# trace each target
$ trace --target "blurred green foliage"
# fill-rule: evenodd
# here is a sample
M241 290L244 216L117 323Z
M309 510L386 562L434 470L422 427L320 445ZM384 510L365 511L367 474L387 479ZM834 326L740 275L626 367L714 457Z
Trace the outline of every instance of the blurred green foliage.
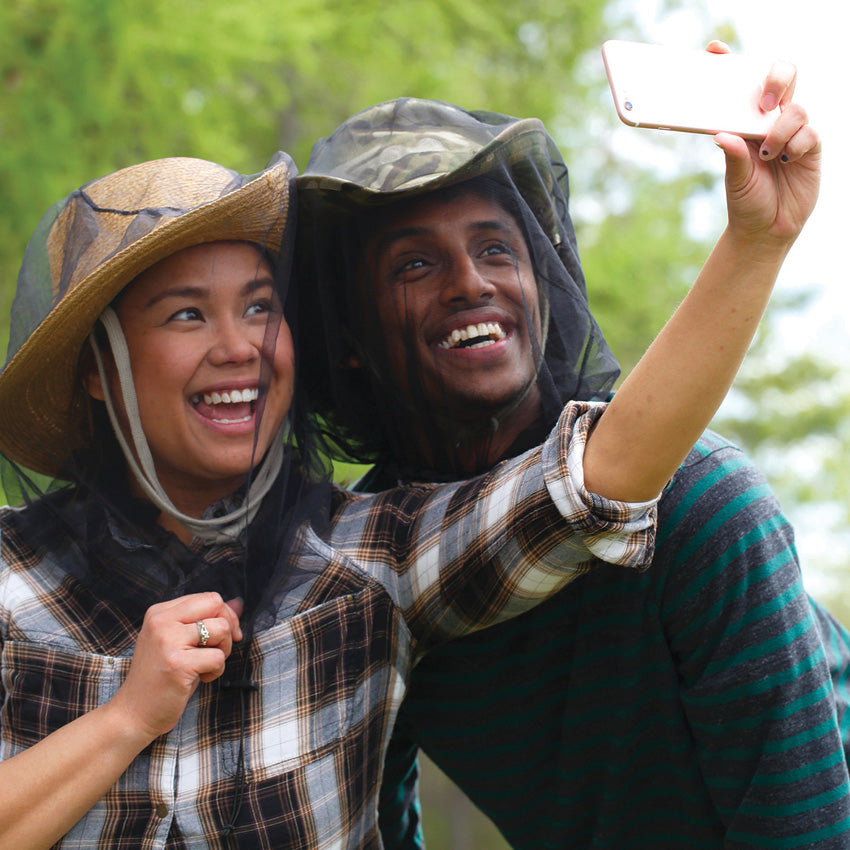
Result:
M329 132L347 115L374 102L404 94L431 97L551 120L568 103L580 103L584 87L575 84L574 67L584 52L601 42L603 2L528 0L522 4L478 0L386 3L361 0L355 6L338 0L227 3L220 0L125 0L8 0L0 8L0 187L5 207L0 228L0 288L7 300L25 244L39 217L51 204L88 180L140 160L176 155L205 157L250 174L260 170L275 149L287 150L302 168L314 139Z

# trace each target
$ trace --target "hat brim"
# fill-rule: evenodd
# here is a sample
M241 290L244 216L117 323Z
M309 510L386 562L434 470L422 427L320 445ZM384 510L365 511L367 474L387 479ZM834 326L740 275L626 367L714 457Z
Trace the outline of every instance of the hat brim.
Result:
M238 189L165 222L101 264L62 297L9 361L0 376L0 450L9 459L37 473L56 475L69 455L82 442L85 424L83 399L77 371L80 353L100 314L129 282L159 261L183 249L216 241L246 241L279 249L290 199L291 171L283 161Z
M419 173L413 167L390 187L378 187L362 184L349 177L342 177L330 174L303 173L296 180L300 198L314 192L339 193L356 203L368 205L381 205L457 183L491 171L498 165L512 166L527 160L538 162L548 168L550 163L549 138L542 121L531 118L519 120L507 127L479 150L463 158L457 158L450 169L437 172Z

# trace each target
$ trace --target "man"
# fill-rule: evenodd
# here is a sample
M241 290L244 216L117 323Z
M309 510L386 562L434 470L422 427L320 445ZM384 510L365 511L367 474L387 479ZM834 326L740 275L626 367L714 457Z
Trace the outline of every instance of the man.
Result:
M655 559L641 576L602 566L530 613L434 651L415 668L386 765L381 816L386 847L421 847L415 784L415 748L422 747L519 848L850 847L850 796L845 749L849 636L804 592L793 546L793 534L769 488L741 451L713 433L703 435L661 497ZM321 321L304 343L306 369L315 368L314 402L326 417L336 457L378 462L362 486L462 477L532 447L547 431L567 398L606 398L618 369L589 310L568 209L567 170L540 122L467 111L439 102L402 99L359 112L317 145L299 185L304 256L316 303L308 306ZM730 223L702 274L745 281L752 263L769 265L774 275L793 237L786 205L752 237L751 252L727 250L742 227L737 187L757 172L760 189L788 179L798 188L806 186L812 157L778 127L749 161L728 137L719 140L727 153Z

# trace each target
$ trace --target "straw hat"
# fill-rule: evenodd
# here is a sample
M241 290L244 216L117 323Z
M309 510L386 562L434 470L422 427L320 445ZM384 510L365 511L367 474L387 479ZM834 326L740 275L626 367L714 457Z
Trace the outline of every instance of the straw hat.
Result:
M140 273L175 252L198 244L226 240L251 241L276 252L282 245L295 169L287 155L279 153L260 175L248 178L212 162L190 158L170 158L136 164L90 182L47 211L30 241L19 277L12 313L8 363L0 374L0 453L37 473L56 474L72 450L85 442L86 409L77 374L78 359L84 343L104 308Z

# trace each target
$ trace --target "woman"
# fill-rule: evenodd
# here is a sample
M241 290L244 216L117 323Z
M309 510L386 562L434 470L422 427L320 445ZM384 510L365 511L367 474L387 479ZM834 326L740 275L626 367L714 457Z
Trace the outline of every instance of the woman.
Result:
M51 209L32 238L18 282L9 361L0 377L0 448L27 503L0 515L0 641L3 707L0 716L0 844L17 847L117 847L365 847L379 844L376 801L384 749L411 665L429 646L525 609L581 572L593 557L639 567L651 557L655 498L680 459L668 436L647 422L649 451L636 476L611 469L605 452L631 423L630 408L655 386L626 383L617 409L571 403L545 444L470 485L400 489L371 498L331 492L323 487L300 406L293 359L294 303L288 284L291 165L283 154L253 181L207 161L175 159L144 163L91 182ZM705 422L666 387L675 428L701 429ZM581 479L602 482L601 495L588 494ZM612 501L623 494L644 502Z

